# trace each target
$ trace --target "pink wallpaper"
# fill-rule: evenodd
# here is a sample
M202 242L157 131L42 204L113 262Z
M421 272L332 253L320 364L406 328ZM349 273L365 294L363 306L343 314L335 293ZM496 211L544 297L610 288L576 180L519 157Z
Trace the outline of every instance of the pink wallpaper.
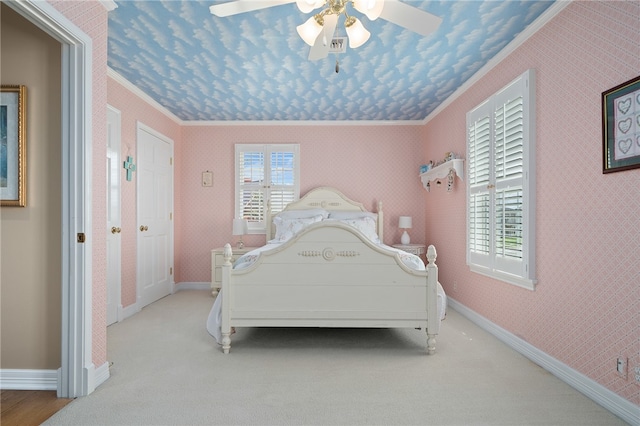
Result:
M629 357L629 371L640 364L640 214L640 169L603 175L602 168L601 92L637 76L640 71L639 2L574 2L423 128L425 158L440 158L445 150L465 153L465 113L529 68L536 68L537 78L537 288L532 292L469 272L465 262L465 190L459 185L451 196L437 190L423 196L427 214L426 231L437 248L441 283L451 297L545 352L636 404L640 404L639 388L630 373L626 381L615 374L615 359L619 356ZM451 140L445 148L430 141Z
M92 100L92 154L93 158L92 171L92 229L87 231L92 243L92 271L93 275L92 294L93 305L92 314L92 341L93 349L92 358L95 366L100 366L106 362L106 238L105 230L106 220L106 143L106 111L107 87L106 83L107 45L107 10L100 2L65 1L50 1L54 7L83 31L92 39L92 79L93 83Z
M441 281L451 297L636 404L640 404L637 385L614 374L614 359L621 354L630 358L630 369L640 364L639 346L640 278L637 256L640 251L640 169L602 176L601 165L600 92L638 75L640 68L637 25L640 14L639 2L574 2L509 57L425 126L179 126L113 80L106 77L106 10L97 2L60 1L51 3L93 38L94 83L93 100L93 227L93 361L98 366L106 361L105 292L105 209L106 101L123 112L123 155L135 151L135 120L139 120L175 141L175 282L207 282L210 278L209 250L231 240L230 225L233 214L233 143L301 143L303 193L320 184L338 187L349 197L373 209L377 200L384 201L386 243L398 242L397 216L410 215L414 217L413 240L437 245ZM537 69L537 172L537 215L538 285L535 293L469 272L465 264L465 190L458 180L452 194L437 188L426 194L417 177L418 166L429 159L441 158L445 151L465 152L465 113L528 68ZM122 302L125 307L135 302L135 233L124 229L135 229L135 187L123 178L123 283ZM199 184L202 170L214 172L214 187L204 188ZM262 245L264 237L246 237L247 245Z
M137 129L138 121L172 140L174 144L174 156L176 156L181 142L181 130L179 125L145 101L136 96L130 91L115 80L108 77L108 104L120 111L121 115L121 156L124 160L131 155L137 163ZM135 175L130 182L126 180L126 172L123 167L121 178L121 214L122 218L121 249L122 256L121 265L121 301L124 308L136 302L137 295L136 291L137 221ZM176 179L174 186L175 194L174 198L175 218L179 217L181 188ZM175 161L174 175L179 176L180 165ZM179 238L176 226L176 246ZM175 250L177 260L179 251Z
M183 127L183 142L179 156L182 169L175 181L180 182L182 211L176 223L183 245L175 252L180 266L175 279L181 282L210 282L210 250L235 240L231 235L231 224L234 213L234 143L299 143L301 155L301 195L318 186L332 186L338 188L350 199L361 202L370 210L376 211L377 201L382 201L385 218L385 242L391 244L400 240L397 222L400 215L414 216L414 227L410 232L414 242L421 242L424 231L421 185L417 176L422 155L422 141L419 137L420 126L257 126ZM205 188L200 185L201 173L208 170L214 173L214 186ZM245 236L244 241L248 246L263 245L266 237L262 236Z

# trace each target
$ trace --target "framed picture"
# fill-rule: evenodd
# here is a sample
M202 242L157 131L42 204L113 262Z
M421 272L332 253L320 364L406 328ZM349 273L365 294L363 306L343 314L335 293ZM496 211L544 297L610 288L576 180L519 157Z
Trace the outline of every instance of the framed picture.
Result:
M640 168L640 76L639 76L602 93L603 123L603 174L636 168Z
M26 203L26 87L22 85L10 86L2 85L0 95L0 189L2 206L15 206L24 207Z

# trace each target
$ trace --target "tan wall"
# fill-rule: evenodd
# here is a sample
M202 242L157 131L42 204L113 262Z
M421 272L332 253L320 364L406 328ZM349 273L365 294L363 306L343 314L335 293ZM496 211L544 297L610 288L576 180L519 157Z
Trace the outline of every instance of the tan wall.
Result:
M61 142L60 112L61 45L2 3L0 28L1 34L0 80L2 84L22 84L27 86L27 206L23 208L3 206L0 213L0 250L1 346L0 369L58 369L61 362Z

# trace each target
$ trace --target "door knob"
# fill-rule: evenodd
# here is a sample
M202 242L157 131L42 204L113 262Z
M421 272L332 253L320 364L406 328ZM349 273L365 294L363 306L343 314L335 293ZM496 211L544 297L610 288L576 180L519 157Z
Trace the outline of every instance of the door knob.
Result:
M114 234L119 233L121 232L121 228L119 227L112 227L111 229L111 233Z
M140 231L143 232L148 230L148 226L145 226L141 225L140 227Z

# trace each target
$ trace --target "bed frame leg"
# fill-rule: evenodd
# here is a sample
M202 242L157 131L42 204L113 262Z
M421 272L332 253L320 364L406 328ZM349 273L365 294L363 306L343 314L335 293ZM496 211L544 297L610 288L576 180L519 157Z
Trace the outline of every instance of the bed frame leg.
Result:
M224 355L229 353L231 344L230 333L222 333L222 347Z
M434 334L428 334L427 343L427 352L430 356L431 355L435 353L436 345L436 335Z

